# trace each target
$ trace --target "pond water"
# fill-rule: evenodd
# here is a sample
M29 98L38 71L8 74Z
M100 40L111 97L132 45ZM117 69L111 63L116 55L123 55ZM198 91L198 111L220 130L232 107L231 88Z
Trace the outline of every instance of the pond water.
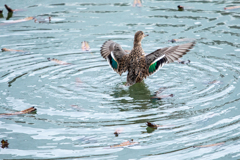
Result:
M8 140L9 148L0 149L0 159L122 159L227 159L240 159L240 111L239 107L240 93L240 9L224 10L225 6L240 6L240 0L190 0L186 1L144 0L141 7L133 7L133 0L100 0L36 1L1 0L0 5L3 15L0 19L0 47L25 51L0 52L0 113L13 113L35 106L37 113L0 117L0 140ZM160 48L185 43L183 42L172 43L167 40L185 38L196 39L196 46L181 59L191 61L190 64L184 64L174 63L166 65L155 74L149 77L144 82L125 88L126 73L120 76L111 69L106 60L100 56L100 47L105 41L110 39L122 45L124 49L131 50L133 43L133 36L139 29L150 35L141 42L146 53L150 53ZM174 94L173 96L159 100L150 99L162 86L166 88L160 95ZM32 20L16 23L8 23L17 20L32 16L47 23L36 23ZM139 143L126 147L108 147L132 140ZM13 9L18 9L9 20L4 3ZM83 51L80 44L86 40L90 46L90 51ZM64 66L46 58L54 58L72 64ZM146 126L146 122L152 122L161 126L156 130ZM196 146L209 145L221 142L221 145L206 147L192 147ZM178 5L184 5L185 11L176 10ZM117 137L113 134L117 128L122 131ZM51 23L46 22L51 15Z

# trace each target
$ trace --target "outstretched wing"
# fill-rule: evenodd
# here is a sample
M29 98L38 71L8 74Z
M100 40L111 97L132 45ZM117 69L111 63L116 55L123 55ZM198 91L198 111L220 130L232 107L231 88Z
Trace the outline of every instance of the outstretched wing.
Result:
M192 43L188 43L176 46L167 47L160 49L157 50L147 55L146 58L147 67L149 74L150 75L154 73L160 69L165 63L169 63L173 62L177 60L184 55L194 46L195 42L190 42Z
M121 75L121 74L127 70L128 63L127 62L128 58L128 54L124 51L120 45L110 40L104 43L101 48L101 54L103 58L107 59L108 62L111 68L115 71Z

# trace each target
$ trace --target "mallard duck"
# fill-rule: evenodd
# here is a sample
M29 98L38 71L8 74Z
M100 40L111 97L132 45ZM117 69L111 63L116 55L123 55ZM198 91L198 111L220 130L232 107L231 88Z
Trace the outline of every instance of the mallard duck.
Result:
M159 49L147 55L142 48L141 42L144 37L149 36L141 31L136 31L134 38L134 44L133 48L129 54L118 44L110 40L106 41L102 46L100 51L103 58L107 59L108 62L111 68L115 71L121 76L122 73L128 71L127 80L126 86L130 86L136 83L140 82L145 78L159 70L164 64L173 62L177 60L185 54L194 46L195 42L188 43L175 46L172 46Z

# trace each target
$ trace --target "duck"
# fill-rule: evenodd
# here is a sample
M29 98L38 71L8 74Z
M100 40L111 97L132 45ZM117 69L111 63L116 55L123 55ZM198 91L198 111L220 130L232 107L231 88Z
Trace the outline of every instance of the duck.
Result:
M135 83L139 83L149 76L155 73L166 64L176 61L188 52L195 45L195 41L188 43L182 44L175 46L171 46L158 49L151 53L147 55L143 50L141 42L143 38L149 36L142 31L137 31L134 37L133 48L129 53L121 47L121 45L111 40L105 41L101 47L100 54L101 52L101 56L107 60L110 67L121 76L124 72L128 71L127 77L127 81L124 86L131 86L135 84Z

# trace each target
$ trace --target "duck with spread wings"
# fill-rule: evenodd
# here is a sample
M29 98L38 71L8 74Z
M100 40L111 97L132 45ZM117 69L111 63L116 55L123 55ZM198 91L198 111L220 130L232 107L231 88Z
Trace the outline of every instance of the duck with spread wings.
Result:
M126 86L130 86L134 84L142 81L143 79L159 70L165 64L170 63L176 61L185 54L194 46L195 42L192 42L175 46L172 46L159 49L147 55L146 55L142 48L141 42L144 37L149 36L140 31L136 31L134 38L134 44L133 48L130 53L122 48L119 44L109 40L104 43L101 48L101 54L103 58L107 59L108 62L111 68L115 71L121 76L122 73L128 71L127 80Z

